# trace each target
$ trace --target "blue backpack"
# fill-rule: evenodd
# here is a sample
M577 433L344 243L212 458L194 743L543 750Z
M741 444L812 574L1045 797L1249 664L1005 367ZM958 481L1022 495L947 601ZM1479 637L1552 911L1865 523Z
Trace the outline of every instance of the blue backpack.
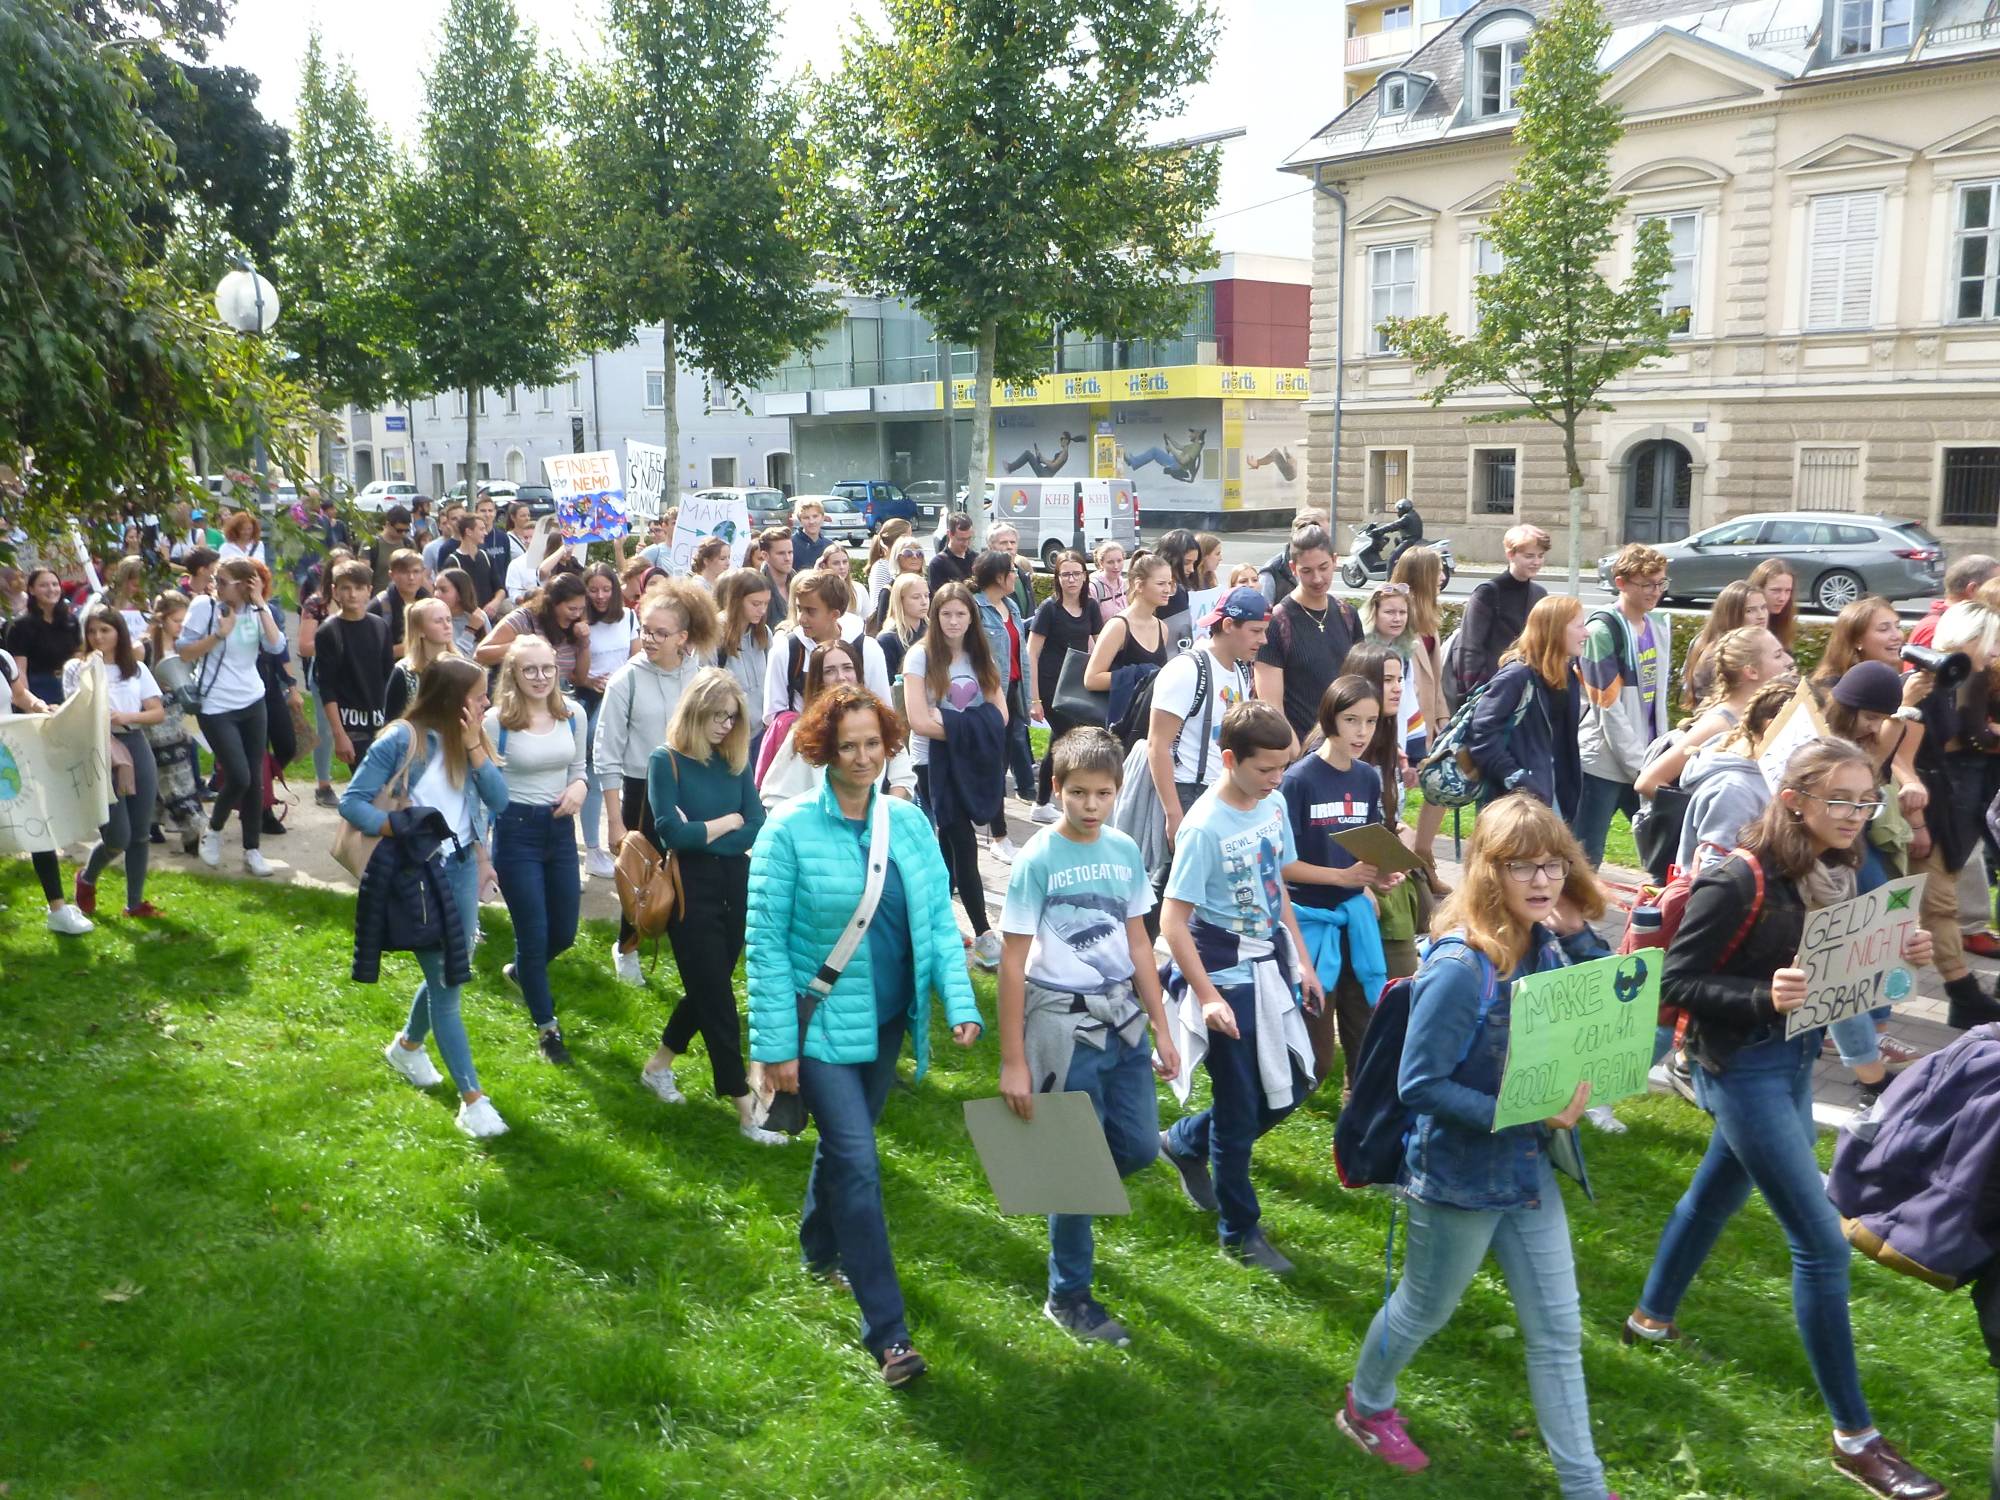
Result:
M1394 979L1384 986L1372 1011L1359 1051L1350 1095L1337 1120L1333 1147L1336 1174L1347 1189L1396 1184L1414 1121L1414 1112L1399 1096L1398 1081L1413 999L1413 976ZM1477 958L1484 981L1468 1055L1500 993L1492 963L1455 934L1435 939L1426 956L1451 943L1463 947Z

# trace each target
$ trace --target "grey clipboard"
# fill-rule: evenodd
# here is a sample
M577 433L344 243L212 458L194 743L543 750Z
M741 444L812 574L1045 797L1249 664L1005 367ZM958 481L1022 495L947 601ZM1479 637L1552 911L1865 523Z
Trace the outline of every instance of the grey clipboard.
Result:
M1089 1094L1081 1092L1037 1094L1032 1121L1022 1121L1000 1097L968 1101L964 1106L966 1124L997 1203L1004 1214L1056 1214L1124 1215L1131 1206Z

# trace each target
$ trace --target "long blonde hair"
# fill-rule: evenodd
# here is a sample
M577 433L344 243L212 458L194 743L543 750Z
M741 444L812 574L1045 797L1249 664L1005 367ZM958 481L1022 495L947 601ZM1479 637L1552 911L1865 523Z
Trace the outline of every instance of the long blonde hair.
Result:
M1440 555L1435 549L1423 545L1406 549L1391 572L1390 581L1406 584L1409 590L1411 628L1418 637L1437 637L1441 632L1439 601L1442 589L1442 563Z
M1435 915L1431 928L1433 938L1461 932L1468 944L1490 960L1502 980L1528 948L1530 933L1506 906L1507 862L1567 859L1569 867L1560 895L1589 919L1603 916L1605 898L1571 829L1551 807L1526 792L1515 792L1499 798L1480 812L1470 837L1459 883Z
M1501 666L1516 662L1526 662L1550 688L1562 689L1568 680L1572 659L1566 647L1565 636L1570 625L1582 614L1581 600L1572 595L1549 595L1538 601L1531 609L1521 635L1501 658Z
M449 623L452 619L450 608L442 600L432 597L414 601L406 607L404 636L405 646L404 663L412 673L419 675L436 661L446 656L459 656L453 642L434 643L422 634L419 627L424 620L439 614Z
M889 588L886 624L907 644L915 641L924 629L926 615L920 611L912 618L909 601L919 588L928 588L928 582L922 574L899 574Z
M1723 634L1713 645L1715 667L1712 687L1695 711L1697 716L1725 702L1748 668L1754 664L1762 653L1762 645L1765 638L1776 639L1765 627L1739 626Z
M494 699L499 725L510 731L524 731L531 725L534 698L523 682L520 673L521 660L525 654L538 648L548 652L553 663L553 648L539 636L525 635L519 637L510 645L498 671ZM576 707L561 691L558 679L552 679L547 695L546 711L557 721L566 721Z
M665 734L666 747L703 764L718 750L732 773L740 775L748 762L750 731L747 704L742 688L731 673L722 668L704 667L682 695ZM735 720L727 736L717 745L710 742L705 729L712 718L721 713L734 711Z

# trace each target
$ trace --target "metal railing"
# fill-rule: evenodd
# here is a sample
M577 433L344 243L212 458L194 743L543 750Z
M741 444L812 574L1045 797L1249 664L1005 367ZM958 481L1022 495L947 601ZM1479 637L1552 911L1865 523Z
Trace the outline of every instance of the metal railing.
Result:
M1768 29L1748 37L1748 44L1753 47L1774 47L1787 45L1807 40L1811 36L1813 29L1809 24Z
M2000 16L1933 29L1929 34L1928 43L1939 44L1978 40L2000 37Z

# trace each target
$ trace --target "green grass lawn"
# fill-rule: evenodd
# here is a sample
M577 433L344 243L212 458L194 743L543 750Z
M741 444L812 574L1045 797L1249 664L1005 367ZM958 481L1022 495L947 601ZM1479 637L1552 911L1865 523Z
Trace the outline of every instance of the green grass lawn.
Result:
M962 1101L996 1093L994 1045L964 1053L934 1036L935 1069L914 1092L893 1095L881 1128L889 1221L928 1381L900 1395L881 1388L855 1341L853 1303L800 1273L794 1236L809 1148L762 1150L740 1141L696 1054L680 1070L695 1104L672 1110L636 1085L673 991L664 956L647 993L613 985L600 924L556 971L574 1069L543 1066L498 970L508 955L505 918L490 912L466 1004L476 1060L513 1134L476 1146L454 1131L449 1090L410 1090L376 1056L402 1019L416 967L397 956L376 988L349 983L351 899L327 893L163 874L152 887L168 918L147 928L110 919L81 941L50 937L25 863L0 863L0 1161L0 1331L9 1395L0 1433L0 1492L16 1495L705 1496L1524 1496L1554 1493L1528 1399L1511 1306L1490 1266L1404 1382L1402 1404L1435 1466L1415 1487L1348 1448L1330 1420L1382 1287L1385 1203L1340 1189L1330 1166L1331 1100L1314 1103L1259 1145L1256 1164L1272 1236L1301 1266L1282 1286L1224 1261L1163 1167L1133 1181L1134 1214L1099 1233L1099 1292L1137 1333L1131 1351L1080 1348L1038 1315L1047 1245L1041 1222L996 1213L962 1130ZM1827 1426L1792 1324L1785 1243L1760 1204L1732 1226L1682 1312L1685 1325L1731 1359L1713 1367L1622 1349L1616 1333L1707 1135L1705 1119L1675 1099L1628 1103L1629 1136L1589 1140L1597 1205L1569 1196L1587 1326L1584 1354L1600 1444L1614 1485L1631 1498L1845 1494L1825 1459ZM1882 1428L1965 1496L1980 1489L1995 1396L1968 1304L1856 1260L1855 1305L1863 1374Z

